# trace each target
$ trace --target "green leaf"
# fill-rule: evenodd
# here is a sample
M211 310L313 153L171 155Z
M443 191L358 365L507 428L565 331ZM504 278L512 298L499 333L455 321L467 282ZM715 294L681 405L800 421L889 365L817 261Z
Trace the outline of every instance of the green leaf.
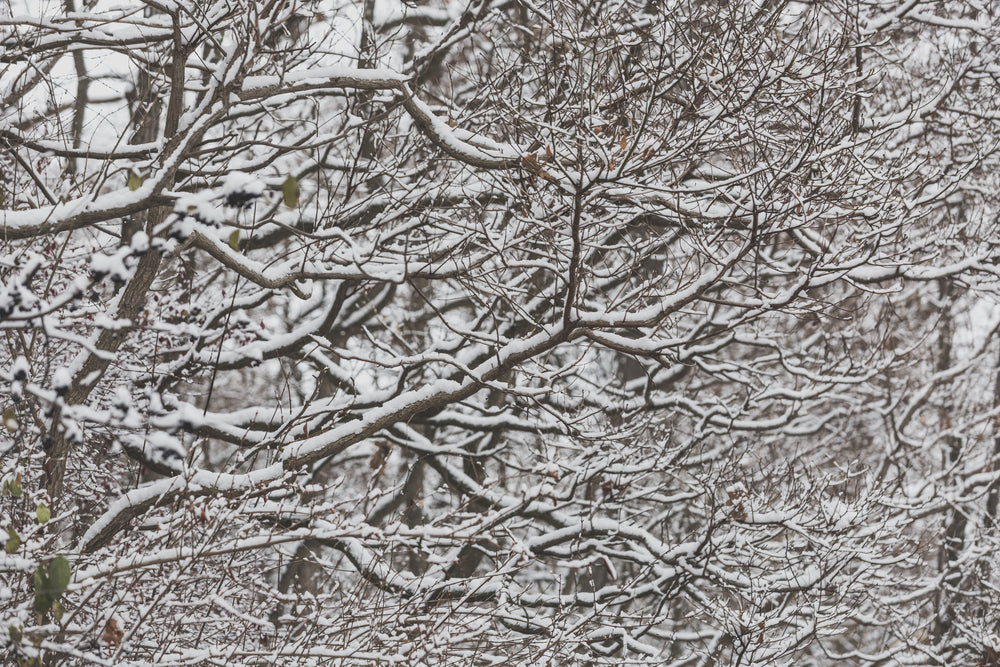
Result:
M21 544L21 540L16 532L12 527L8 531L8 538L5 545L6 553L13 554L17 551Z
M61 621L64 611L62 604L58 600L53 602L51 607L53 615L56 621Z
M18 478L9 481L9 491L11 496L16 497L21 497L23 490L21 484L20 475L18 475Z
M52 600L48 593L49 582L46 576L44 566L39 564L34 573L34 586L35 590L34 609L39 613L44 614L51 608Z
M60 598L65 591L70 581L71 575L70 565L67 559L62 556L56 556L50 563L48 569L48 591L54 599Z
M229 246L235 251L239 252L240 233L240 229L234 229L230 234L228 240Z
M134 171L130 169L127 181L127 186L130 191L136 191L141 187L143 183L143 179Z
M41 614L44 614L50 610L53 601L52 601L51 597L44 593L35 592L34 605L35 611Z
M39 523L44 525L51 517L51 510L43 503L39 503L36 509L36 517Z
M301 192L299 184L295 176L289 175L282 184L281 188L283 197L283 201L286 206L293 209L298 205Z
M11 643L15 644L19 644L23 637L22 629L15 625L9 625L8 630L9 634Z

